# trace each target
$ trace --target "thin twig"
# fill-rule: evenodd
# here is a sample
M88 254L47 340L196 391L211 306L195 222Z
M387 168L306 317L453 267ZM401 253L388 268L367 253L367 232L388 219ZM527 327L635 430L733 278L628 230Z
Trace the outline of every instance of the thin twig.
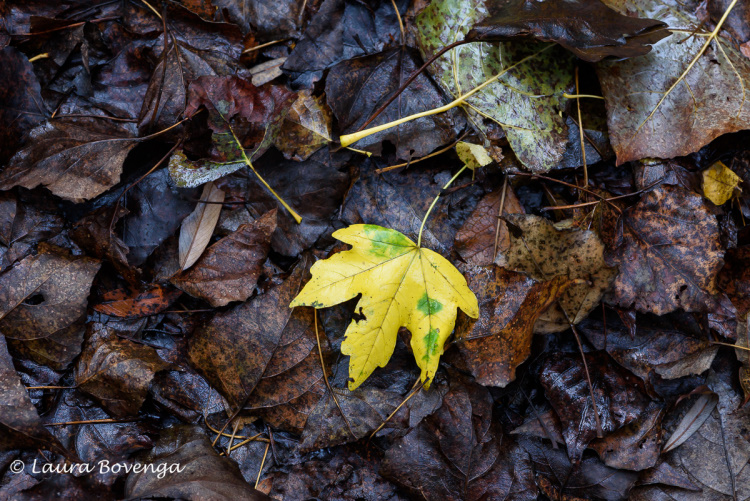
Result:
M400 13L396 4L395 0L391 0L392 5L394 9L398 22L400 30L401 42L401 46L405 45L405 33L404 26Z
M348 430L354 439L354 440L358 440L358 438L354 432L346 415L341 407L336 395L333 390L328 379L319 336L317 317L317 309L313 309L314 317L314 326L318 350L321 366L321 368L327 388L333 399L347 426Z
M419 379L417 379L410 392L404 399L376 429L370 434L369 440L371 440L395 415L410 399L420 391L423 386L423 382Z
M268 42L242 51L242 54L244 54L252 52L275 44L284 42L289 40L289 38L283 38L285 39L281 39Z
M260 479L261 475L264 465L268 452L270 445L270 440L269 442L266 446L262 461L259 470L254 488L257 489Z
M589 184L588 177L586 154L583 129L581 108L580 103L580 96L578 96L579 90L579 66L577 64L575 70L575 76L576 100L578 120L578 124L582 159L584 172L584 181L583 185L587 188Z
M460 142L469 134L466 132L452 144L446 147L422 157L404 163L393 165L387 167L376 169L375 172L376 174L380 174L403 167L409 166L430 158L437 156L450 150L456 146Z
M507 186L508 182L508 176L506 173L504 180L501 197L500 207L499 208L496 226L496 230L493 251L493 263L495 259L496 259L499 239L499 234L506 197Z
M110 418L102 419L84 420L63 422L47 423L46 422L45 426L58 426L73 425L96 424L119 423L125 423L130 422L137 421L142 418L135 418L128 418L120 419Z

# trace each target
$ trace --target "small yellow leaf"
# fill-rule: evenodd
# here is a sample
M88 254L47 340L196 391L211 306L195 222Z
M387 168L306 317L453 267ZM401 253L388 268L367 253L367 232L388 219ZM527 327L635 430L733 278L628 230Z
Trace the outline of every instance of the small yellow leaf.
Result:
M461 141L456 144L456 151L461 161L473 170L490 164L493 160L483 146Z
M433 380L445 342L453 331L458 307L471 317L477 318L479 313L477 298L467 285L465 278L448 260L431 250L419 247L411 240L399 232L379 226L358 224L334 232L333 237L351 245L353 249L338 253L327 259L315 263L311 269L312 277L290 306L310 306L322 308L342 303L363 294L355 309L366 318L351 321L341 348L342 354L350 356L350 390L356 389L378 367L385 367L395 348L399 327L407 327L412 334L411 344L425 387Z
M703 179L702 186L705 196L717 206L723 204L732 198L735 189L741 180L734 172L721 162L717 162L703 172Z

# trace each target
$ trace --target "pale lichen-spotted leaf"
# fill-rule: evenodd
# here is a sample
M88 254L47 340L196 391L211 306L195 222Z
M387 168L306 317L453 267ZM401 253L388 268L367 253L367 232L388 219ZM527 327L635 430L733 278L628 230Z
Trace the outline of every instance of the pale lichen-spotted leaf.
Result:
M481 145L460 141L455 145L456 152L460 160L472 170L485 166L491 163L493 160L485 148Z
M458 46L436 60L429 68L439 85L450 95L457 97L473 89L504 70L509 70L499 79L468 99L463 107L474 126L485 134L489 133L486 120L494 121L502 127L515 154L526 167L535 172L546 172L557 166L562 159L567 143L567 127L561 111L565 106L565 100L562 96L573 84L573 56L559 46L535 42L491 43L481 42ZM417 45L426 60L443 47L463 39L472 26L489 14L483 3L472 0L434 0L417 18Z
M343 354L350 356L350 389L354 390L378 367L384 367L394 351L399 327L407 327L412 335L411 344L418 366L422 369L421 379L427 388L436 372L444 343L453 331L458 307L473 318L478 318L478 302L463 276L448 260L431 250L419 247L411 240L399 232L381 226L356 224L332 233L334 238L353 246L350 250L338 253L323 261L319 261L311 268L312 278L289 306L330 307L362 295L355 309L365 318L351 321L341 348Z

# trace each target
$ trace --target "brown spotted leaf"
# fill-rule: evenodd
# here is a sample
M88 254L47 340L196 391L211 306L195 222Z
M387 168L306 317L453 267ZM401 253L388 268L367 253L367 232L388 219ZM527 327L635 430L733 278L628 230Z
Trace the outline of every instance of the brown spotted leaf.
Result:
M662 315L680 308L690 312L716 309L716 276L723 264L723 252L716 218L702 197L676 186L662 185L645 194L639 202L623 214L615 251L608 256L608 263L619 267L620 273L614 283L611 301L622 307L628 308L634 306L636 310Z
M207 379L235 407L243 405L257 414L262 414L275 425L297 432L302 430L308 415L323 393L323 376L318 357L311 309L301 308L292 309L287 307L300 288L305 266L304 260L287 279L264 294L216 315L204 324L198 327L191 338L188 356L191 365Z
M58 369L63 369L80 353L84 329L82 323L86 314L87 300L92 282L101 265L98 261L84 257L74 258L66 255L61 249L43 245L36 256L29 256L0 276L0 330L15 348L31 359Z
M478 295L480 314L477 321L461 315L456 326L456 345L468 369L479 384L503 387L515 379L517 366L526 360L530 354L534 327L540 315L573 285L567 277L559 276L545 282L539 282L523 274L510 271L494 266L475 268L468 271L468 286Z
M271 236L276 228L276 210L272 210L252 223L242 225L234 232L223 238L207 249L190 270L184 271L171 279L173 284L189 294L205 300L215 307L223 306L233 301L243 301L252 295L271 244Z
M510 244L505 256L499 259L501 265L513 270L523 272L539 281L547 281L561 275L570 279L581 279L585 282L573 286L564 293L557 305L552 307L540 317L533 330L538 333L558 332L569 328L568 318L573 324L579 323L598 305L604 293L609 287L616 274L616 270L606 265L604 259L604 246L598 236L592 231L565 228L562 224L554 225L548 220L539 216L529 215L510 215L505 218L510 227Z
M137 318L157 314L167 309L180 296L182 292L156 284L151 284L144 290L134 294L126 289L119 289L107 292L102 295L102 302L93 306L94 310L111 316L123 318Z

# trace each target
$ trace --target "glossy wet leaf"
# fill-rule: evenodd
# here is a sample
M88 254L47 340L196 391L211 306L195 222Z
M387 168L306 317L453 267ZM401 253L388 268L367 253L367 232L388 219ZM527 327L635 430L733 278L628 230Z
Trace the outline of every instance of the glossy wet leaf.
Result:
M562 2L528 2L524 0L496 1L486 2L490 14L475 26L467 38L479 41L493 41L530 38L558 43L586 62L596 62L608 57L622 59L643 55L651 50L650 45L669 35L665 23L651 19L641 19L619 13L598 0L570 0Z
M274 138L274 146L284 154L285 158L300 161L306 160L316 151L332 141L332 113L330 109L325 103L322 96L314 96L308 91L304 90L299 92L297 99L292 104L279 131L278 135Z
M601 63L596 67L607 105L608 123L612 145L617 155L617 164L646 157L669 158L693 153L720 135L750 128L750 101L745 97L750 86L750 61L738 52L731 43L719 35L682 81L669 92L673 85L705 43L705 38L701 36L690 37L681 32L656 44L649 54L619 62ZM657 19L673 27L698 26L700 22L689 9L685 9L677 2L657 0L605 2L622 13L635 13L639 16Z
M342 348L342 353L350 356L350 389L355 389L378 367L384 367L394 351L398 329L403 326L409 328L412 334L411 345L418 365L422 370L421 379L427 387L434 377L445 342L453 331L458 307L475 319L479 314L476 296L467 286L464 278L449 261L433 251L419 247L411 240L399 232L374 225L353 225L332 234L338 239L353 246L351 250L339 253L326 260L317 262L311 270L313 277L290 305L322 308L341 303L363 294L356 308L365 319L352 322L347 330L347 336Z
M544 172L556 167L561 160L567 144L567 126L561 114L566 102L562 95L573 83L573 58L561 48L539 43L482 43L464 44L443 55L429 67L439 85L455 98L471 90L502 71L509 69L500 79L468 99L463 107L471 123L485 134L491 135L485 120L494 122L504 130L513 151L526 168L535 172ZM417 42L425 60L443 47L462 39L474 23L488 14L486 7L470 0L438 0L431 3L417 18Z

